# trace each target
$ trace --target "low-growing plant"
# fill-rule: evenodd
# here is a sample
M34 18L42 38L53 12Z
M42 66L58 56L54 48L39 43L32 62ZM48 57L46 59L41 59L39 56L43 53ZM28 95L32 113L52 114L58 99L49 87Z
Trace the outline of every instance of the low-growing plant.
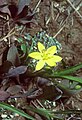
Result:
M79 64L65 69L63 68L63 64L62 59L63 61L63 56L61 55L61 51L62 47L60 43L55 39L47 34L48 33L41 31L43 32L38 32L35 36L31 36L31 35L26 33L24 36L25 37L15 38L17 39L17 43L15 47L15 45L10 47L7 54L7 60L5 61L4 62L2 66L0 66L2 70L1 74L1 78L2 80L7 79L12 81L14 79L12 78L17 78L16 80L19 85L22 86L21 83L26 84L22 82L28 81L28 83L32 82L33 83L33 87L29 89L24 92L22 91L22 93L23 94L15 95L14 96L10 93L9 92L8 94L9 90L3 92L4 97L2 99L0 96L0 100L3 101L8 100L10 97L11 101L16 98L18 99L20 98L22 99L23 97L27 99L27 101L33 102L34 105L33 99L34 100L40 100L39 103L36 108L32 105L26 103L25 109L28 111L31 111L49 120L54 119L56 119L63 120L63 116L61 117L58 116L58 114L62 114L75 113L81 113L81 111L79 110L69 111L71 110L65 111L55 111L54 105L53 104L50 108L42 107L39 106L45 106L45 102L47 102L47 100L52 101L52 104L55 100L55 102L63 97L63 95L67 95L67 97L71 96L82 90L82 86L81 88L82 82L82 78L75 75L74 74L76 71L82 68L82 63ZM9 110L29 119L33 120L35 119L34 116L32 116L14 107L3 102L0 102L0 107L5 109ZM8 67L5 71L5 65L9 66ZM0 94L2 94L2 91L0 91ZM22 90L24 89L25 90L24 88L21 87ZM27 83L26 87L28 85ZM13 57L12 55L13 53ZM65 78L65 82L64 80ZM43 101L44 99L44 103Z

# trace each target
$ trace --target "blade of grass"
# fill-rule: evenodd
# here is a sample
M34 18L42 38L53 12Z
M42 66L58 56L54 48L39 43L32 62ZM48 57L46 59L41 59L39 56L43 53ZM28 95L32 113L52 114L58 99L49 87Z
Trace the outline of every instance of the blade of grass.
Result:
M0 102L0 107L4 108L5 109L9 110L18 114L24 117L29 119L30 120L35 120L35 119L21 110L18 109L7 104L2 102Z
M63 120L57 116L54 115L53 111L42 108L34 108L30 106L28 106L27 109L32 111L47 118L47 120L52 120L50 119L55 118L59 120Z
M64 78L69 80L77 82L82 84L82 78L71 76L59 76L60 78Z
M82 78L78 77L76 77L68 75L65 75L61 74L63 75L57 74L58 75L53 74L49 75L50 74L45 74L41 77L48 78L63 78L73 81L77 82L82 84Z
M61 71L57 71L52 74L56 75L64 75L73 73L81 68L82 68L82 62L81 64L71 67L67 69Z

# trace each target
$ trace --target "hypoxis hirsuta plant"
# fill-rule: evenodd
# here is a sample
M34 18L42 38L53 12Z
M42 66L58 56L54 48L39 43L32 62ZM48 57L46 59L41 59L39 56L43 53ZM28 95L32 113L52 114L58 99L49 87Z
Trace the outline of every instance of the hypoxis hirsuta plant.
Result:
M49 47L48 46L46 50L45 46L40 42L37 43L37 47L36 49L37 51L32 52L28 54L28 57L33 58L34 61L33 62L35 68L34 72L32 71L31 75L38 77L36 76L38 76L46 78L61 78L73 81L78 83L82 84L82 78L74 76L69 75L73 73L77 70L81 68L82 68L82 63L78 65L68 68L64 70L57 70L53 68L56 67L58 64L57 63L61 62L63 57L62 57L59 55L57 55L58 51L57 53L57 46L55 45L53 45Z
M56 64L59 63L61 61L60 65L61 63L62 65L62 61L60 60L64 57L62 55L62 58L60 58L61 55L58 57L57 53L59 53L61 49L61 45L57 40L50 36L44 31L40 32L39 31L36 35L32 36L31 35L26 33L24 36L25 41L24 42L23 44L23 38L21 44L21 48L25 55L26 56L24 60L27 61L26 64L26 65L30 67L30 71L33 72L29 75L33 76L31 75L40 76L43 74L44 77L53 78L57 77L60 78L69 79L67 80L75 81L82 84L82 78L74 76L69 75L73 73L77 70L81 68L82 68L82 63L78 65L76 65L72 67L68 67L68 68L64 70L60 70L60 71L56 69L52 69L55 67L58 68L55 66L59 64ZM37 57L36 55L34 57L34 54L36 54L37 53ZM50 67L49 69L45 69L48 67ZM40 71L38 72L36 74L36 71ZM52 58L52 59L49 58L53 57ZM32 52L37 52L35 53ZM30 58L32 57L33 59ZM29 62L28 60L29 57ZM38 56L39 54L39 58ZM20 39L21 41L21 38ZM25 52L26 51L28 52Z
M38 76L46 78L51 80L53 83L55 85L64 91L67 91L68 94L73 95L75 93L77 93L81 91L82 89L82 78L77 76L76 76L75 72L79 69L82 68L82 63L79 64L71 67L69 67L66 69L59 68L61 70L59 70L58 71L58 67L55 66L59 65L57 63L61 62L60 64L62 64L62 60L63 56L62 55L62 59L59 55L56 54L58 53L56 48L58 48L54 45L53 45L50 47L46 49L44 45L39 42L38 42L37 46L38 50L38 53L37 51L35 52L30 53L28 56L34 59L35 59L36 63L35 61L35 68L34 73L33 71L31 75L38 77ZM67 82L66 82L63 83L64 79L69 82L68 83L67 85ZM59 78L61 78L61 82L59 84L58 80L59 82ZM55 68L57 68L57 69L53 69ZM75 73L75 77L74 75ZM58 79L55 79L56 78Z
M37 43L36 46L33 45L33 46L31 46L31 48L33 47L34 49L31 49L32 50L28 49L28 50L30 50L29 52L26 52L27 49L25 49L26 48L26 43L24 44L22 40L22 45L21 48L25 54L27 54L27 60L30 59L30 64L33 64L33 69L31 69L32 68L32 66L30 67L30 71L27 70L25 74L26 79L27 77L33 77L34 78L36 77L36 78L40 76L40 77L42 77L42 78L47 78L47 80L51 80L51 82L53 82L53 85L56 86L57 85L57 87L59 87L59 88L63 88L63 90L67 91L67 90L71 90L71 89L69 89L68 87L66 87L66 84L62 85L62 80L65 78L67 80L67 79L77 83L76 85L79 83L82 84L82 78L79 77L76 77L76 76L72 76L70 74L74 75L72 73L74 73L77 70L79 69L82 68L82 63L78 65L74 66L64 70L57 70L57 69L54 69L54 67L56 67L58 64L57 63L61 62L60 64L62 63L62 58L63 58L63 56L61 57L61 55L58 55L58 52L57 52L57 46L56 45L52 44L53 45L47 46L48 45L43 43L43 42L39 41L39 38ZM49 119L51 117L52 118L55 116L56 113L58 114L63 114L64 112L58 113L58 111L56 112L51 111L49 112L49 111L43 109L38 109L36 108L37 109L29 108L32 111L36 112L37 113L41 115L46 116L46 117L48 120L51 120ZM24 112L18 110L18 109L13 108L10 106L7 105L7 104L0 103L0 106L17 113L29 119L35 120L30 116L28 114L26 114ZM59 78L64 78L61 80L61 83L58 83L58 80ZM54 91L51 91L51 94L55 94L55 92ZM48 95L49 95L49 89L47 89L48 92ZM29 62L27 61L28 63L27 66L28 66ZM58 78L58 79L55 80L55 78ZM28 43L27 45L29 45ZM30 48L30 46L28 46ZM29 53L28 55L27 53ZM33 60L31 58L33 58ZM52 88L50 87L50 89ZM50 113L52 113L51 115ZM46 91L46 88L45 91ZM68 113L69 113L69 110ZM67 112L65 113L66 114ZM33 50L35 50L33 51ZM35 59L35 61L34 60ZM34 68L35 67L35 69ZM73 90L73 88L72 89ZM50 96L50 97L52 97ZM46 37L46 36L45 36ZM49 37L49 36L48 37ZM33 41L34 42L34 41ZM43 43L43 44L42 43ZM48 44L49 44L49 43ZM61 68L60 69L61 69ZM33 79L34 80L34 79ZM62 89L61 89L62 90ZM70 91L71 92L71 91ZM27 107L28 108L28 107ZM78 112L78 111L77 111ZM80 112L80 111L79 111ZM82 112L82 111L81 111ZM52 112L53 112L53 113Z
M39 48L38 50L38 42L42 43L44 46L46 51L49 47L54 46L55 46L56 50L55 49L54 53L57 52L57 53L60 52L61 48L62 48L60 43L54 38L50 36L45 32L47 31L42 31L37 33L33 36L28 33L25 33L23 36L25 37L19 37L17 40L20 45L20 46L17 47L22 49L19 51L23 52L24 55L23 55L22 59L24 64L29 65L27 66L31 67L31 71L35 69L36 59L27 59L29 58L27 57L31 58L28 56L26 55L33 52L38 52Z

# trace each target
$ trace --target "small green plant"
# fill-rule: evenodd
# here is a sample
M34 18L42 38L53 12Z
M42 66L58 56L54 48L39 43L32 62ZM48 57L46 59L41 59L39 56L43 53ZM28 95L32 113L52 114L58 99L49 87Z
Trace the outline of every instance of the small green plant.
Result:
M57 115L60 114L68 114L73 112L74 113L81 113L82 111L75 110L73 111L67 110L69 111L54 111L54 106L49 105L50 109L45 107L41 107L41 106L45 106L44 103L48 100L53 102L55 99L55 101L61 99L61 98L63 95L63 93L66 93L66 95L71 96L74 94L78 93L81 89L82 91L82 78L74 75L75 72L81 68L82 68L82 63L81 63L78 65L77 65L63 69L59 65L63 66L62 62L63 56L61 58L61 45L57 40L50 36L45 32L40 32L35 35L36 36L32 36L29 34L25 34L24 37L17 38L17 43L18 41L17 48L16 46L12 46L9 50L7 55L7 59L6 63L1 66L1 68L5 68L5 64L8 64L9 66L8 70L6 70L6 74L3 73L5 78L6 79L11 79L14 77L18 78L18 81L17 81L22 87L21 82L21 78L24 82L24 80L28 80L28 79L34 83L34 87L29 90L26 91L26 93L22 93L22 95L15 96L9 95L6 91L2 93L7 94L8 98L13 98L17 97L22 99L24 97L28 100L30 101L39 99L40 101L39 105L34 105L38 107L35 108L34 106L26 104L25 108L27 111L31 111L47 119L47 120L51 120L55 119L59 120L63 120L63 115L62 118ZM35 120L35 117L28 114L14 107L3 102L0 102L0 107L11 111L16 113L26 118L31 120ZM38 79L39 78L41 79L41 83L39 86ZM11 69L10 69L14 64L15 68ZM63 82L65 78L66 82L63 83ZM4 100L8 99L4 97L3 97ZM43 99L45 101L42 103ZM25 82L24 85L26 84L27 87L27 85ZM20 57L18 55L19 53ZM47 82L44 81L48 80L47 81ZM49 83L49 84L46 83L50 82ZM22 76L23 74L23 78ZM59 80L60 78L60 82Z
M33 37L28 34L25 35L26 43L26 44L28 47L28 49L26 53L27 55L27 61L28 61L29 58L29 63L27 62L27 66L30 66L30 71L31 72L27 71L27 77L35 78L37 79L38 77L45 78L53 83L53 86L55 86L59 88L64 91L66 91L67 94L73 95L75 93L79 92L82 88L81 86L82 82L82 78L75 76L73 76L73 72L74 73L81 68L82 68L82 62L81 64L70 67L69 67L66 69L61 70L61 67L59 71L57 65L57 63L61 61L62 61L63 55L61 59L60 55L53 55L55 54L59 54L61 49L62 48L60 43L55 39L52 37L48 36L46 32L40 32L33 36ZM51 111L47 111L47 109L45 109L45 110L41 108L42 109L35 108L37 109L28 108L31 110L40 114L44 116L49 120L53 118L60 119L62 120L63 118L62 119L55 115L55 113ZM68 80L69 81L71 81L71 85L70 82L68 84L70 85L65 84L65 83L63 84L61 80L60 84L56 79L60 79L59 78ZM22 40L22 42L21 49L23 44L24 44ZM52 94L55 94L53 91L52 92ZM22 49L25 54L24 49ZM45 87L45 91L47 90ZM63 62L59 63L62 64L62 63ZM46 91L45 94L46 96ZM82 111L77 111L80 112ZM25 48L26 50L26 47ZM62 111L61 112L62 114ZM60 115L60 112L59 113Z

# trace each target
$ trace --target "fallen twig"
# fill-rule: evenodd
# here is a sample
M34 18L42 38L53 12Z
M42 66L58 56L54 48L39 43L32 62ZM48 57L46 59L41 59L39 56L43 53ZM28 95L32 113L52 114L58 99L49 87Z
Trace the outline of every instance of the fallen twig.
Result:
M67 1L75 11L79 16L82 20L82 16L75 7L71 2L72 1L68 0Z

